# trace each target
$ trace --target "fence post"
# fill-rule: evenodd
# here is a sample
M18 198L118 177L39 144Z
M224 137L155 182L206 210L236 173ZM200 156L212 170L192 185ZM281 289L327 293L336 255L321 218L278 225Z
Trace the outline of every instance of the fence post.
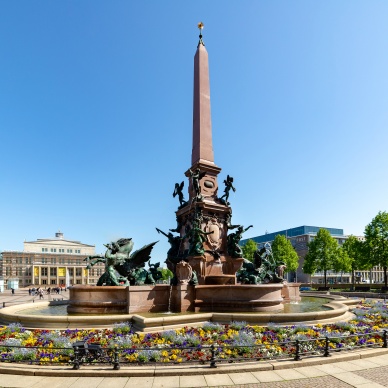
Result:
M78 370L80 367L79 353L79 349L77 345L74 349L74 356L73 369Z
M328 337L326 335L325 340L325 344L324 355L322 356L326 357L330 357L331 356L329 352L329 343L330 341Z
M113 363L114 367L113 369L115 370L119 370L120 368L119 359L119 355L117 347L115 347L114 350L114 358Z
M215 351L215 347L213 343L211 346L211 355L210 364L210 368L217 368L216 364Z
M383 330L383 346L381 347L386 348L388 347L387 338L387 330Z
M299 361L301 360L300 353L300 347L299 340L296 340L295 353L294 361Z

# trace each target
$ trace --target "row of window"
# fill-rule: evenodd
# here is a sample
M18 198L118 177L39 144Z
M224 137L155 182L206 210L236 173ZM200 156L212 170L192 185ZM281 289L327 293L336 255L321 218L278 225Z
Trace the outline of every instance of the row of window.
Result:
M83 263L83 259L66 258L62 258L60 257L58 258L42 258L33 260L32 258L25 258L24 263L24 264L29 265L41 263L44 264L57 264L57 262L64 265L66 264L71 265L73 264L80 265ZM7 258L5 261L6 264L23 264L23 258L14 258L16 259Z
M50 252L52 253L56 253L57 252L57 248L50 248ZM65 249L63 248L58 248L58 252L61 253L65 253ZM74 253L79 254L81 253L81 250L79 249L74 249ZM66 249L66 253L73 253L73 249ZM48 252L48 248L42 248L42 252Z

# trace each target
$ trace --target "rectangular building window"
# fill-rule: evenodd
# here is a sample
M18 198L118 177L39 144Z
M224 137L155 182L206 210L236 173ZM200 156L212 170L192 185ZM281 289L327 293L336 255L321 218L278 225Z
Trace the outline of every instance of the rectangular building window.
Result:
M67 253L72 253L72 249L67 249Z
M57 268L50 268L50 276L56 276L57 274Z
M82 276L82 268L76 268L76 274L77 278L78 276Z
M51 248L50 251L55 253L56 252L56 248Z
M48 268L46 267L42 267L41 270L41 276L48 276Z

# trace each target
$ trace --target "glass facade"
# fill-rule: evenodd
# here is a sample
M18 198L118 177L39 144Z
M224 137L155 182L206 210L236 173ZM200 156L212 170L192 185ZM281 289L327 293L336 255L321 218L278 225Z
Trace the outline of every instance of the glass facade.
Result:
M298 227L292 228L289 229L272 233L268 233L264 235L253 237L249 239L240 240L240 245L244 245L249 240L253 240L257 243L262 243L275 240L276 235L283 235L289 238L292 237L304 235L309 234L315 234L321 229L326 229L333 236L343 236L343 229L331 228L320 227L312 226L302 226Z

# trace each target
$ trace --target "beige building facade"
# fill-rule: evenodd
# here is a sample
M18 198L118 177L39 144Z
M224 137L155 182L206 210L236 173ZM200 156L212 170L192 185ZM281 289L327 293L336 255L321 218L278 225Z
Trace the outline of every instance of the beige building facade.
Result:
M0 268L0 276L4 277L4 286L18 279L18 287L24 287L37 286L50 287L65 286L77 284L95 284L104 271L104 264L96 264L92 269L87 270L84 260L86 257L95 255L95 246L82 243L79 241L69 240L65 239L62 232L57 232L54 238L40 239L33 241L24 242L24 248L22 252L18 251L4 251L1 253Z

